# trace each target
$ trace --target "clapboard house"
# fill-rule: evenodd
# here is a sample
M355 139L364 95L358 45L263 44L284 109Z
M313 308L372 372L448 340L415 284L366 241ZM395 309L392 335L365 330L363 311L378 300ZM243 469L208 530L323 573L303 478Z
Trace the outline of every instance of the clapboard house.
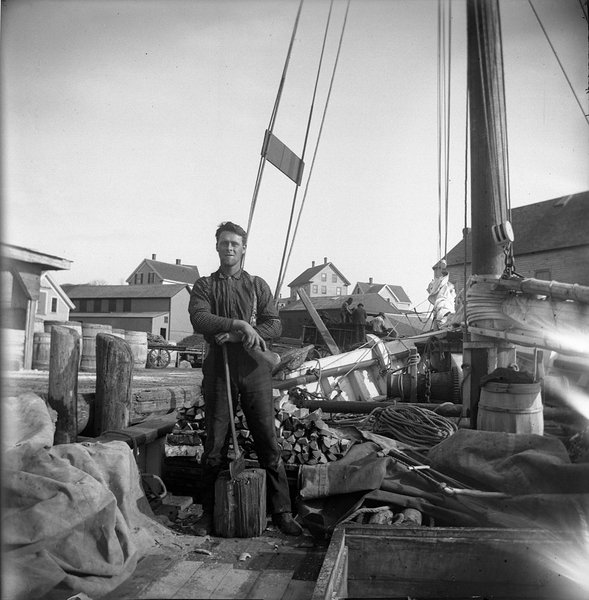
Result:
M371 277L368 282L357 282L352 291L352 294L377 294L394 306L397 310L402 311L410 310L411 306L411 300L401 286L386 284L374 283Z
M312 266L305 270L301 274L288 284L290 291L289 302L298 301L297 291L299 288L303 289L310 298L319 297L326 297L347 295L350 283L334 264L328 261L325 256L323 263L316 265L314 260Z
M578 193L511 209L511 221L514 233L513 251L516 272L525 277L589 285L589 191ZM465 242L462 240L449 251L446 258L450 281L455 285L457 291L464 289ZM469 232L466 241L466 265L467 277L471 276L471 237Z
M66 320L71 306L62 290L47 273L51 271L69 270L71 266L70 260L40 252L32 249L2 243L1 280L0 284L2 325L3 367L10 370L31 369L33 356L33 340L37 322L45 319Z
M197 266L193 265L183 265L181 259L176 259L175 263L169 263L157 260L157 255L152 253L152 258L143 260L130 275L125 281L130 285L147 285L170 284L178 284L182 283L192 285L199 277L199 272Z

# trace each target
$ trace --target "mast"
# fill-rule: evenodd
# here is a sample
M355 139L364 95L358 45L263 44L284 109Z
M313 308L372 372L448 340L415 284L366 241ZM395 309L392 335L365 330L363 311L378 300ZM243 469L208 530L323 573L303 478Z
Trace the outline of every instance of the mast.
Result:
M470 120L469 125L471 157L470 179L471 195L471 274L499 275L502 271L502 248L495 243L492 234L492 226L499 221L502 206L506 206L506 191L505 178L502 174L501 165L505 165L505 151L504 142L498 134L503 117L501 111L504 95L502 64L502 52L498 0L467 0L467 49L468 53L467 76ZM489 350L482 341L473 337L470 344L470 401L471 423L475 428L480 388L480 380L489 370Z

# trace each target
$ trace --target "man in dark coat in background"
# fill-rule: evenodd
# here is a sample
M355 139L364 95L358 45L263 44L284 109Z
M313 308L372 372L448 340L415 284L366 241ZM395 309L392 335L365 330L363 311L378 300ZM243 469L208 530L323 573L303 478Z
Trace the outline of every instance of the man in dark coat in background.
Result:
M193 286L188 309L195 332L202 333L209 345L203 364L203 392L205 403L205 419L206 439L203 457L203 515L194 529L197 535L205 535L211 532L213 524L214 494L214 483L221 470L226 467L230 424L222 344L226 345L230 372L232 396L236 405L238 397L252 435L260 466L266 469L269 505L274 524L286 535L301 535L302 529L292 516L288 482L275 430L275 416L272 392L271 369L260 354L266 351L266 339L280 336L281 325L269 286L263 279L250 275L242 269L242 259L246 248L247 234L239 225L225 221L216 231L216 249L220 259L220 268L209 276L198 279Z
M365 332L366 320L367 314L362 303L359 303L353 311L352 316L352 322L354 326L356 334L356 343L363 343L366 341Z

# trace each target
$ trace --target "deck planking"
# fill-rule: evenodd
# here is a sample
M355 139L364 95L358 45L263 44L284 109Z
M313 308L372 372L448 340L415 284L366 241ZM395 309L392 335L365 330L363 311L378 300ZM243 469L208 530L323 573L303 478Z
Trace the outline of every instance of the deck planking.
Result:
M142 557L132 577L100 600L178 600L208 598L226 599L305 600L311 597L326 548L316 546L309 536L291 538L269 528L262 536L254 538L197 538L201 542L190 550L173 555L153 554ZM210 556L202 554L199 550L212 552Z

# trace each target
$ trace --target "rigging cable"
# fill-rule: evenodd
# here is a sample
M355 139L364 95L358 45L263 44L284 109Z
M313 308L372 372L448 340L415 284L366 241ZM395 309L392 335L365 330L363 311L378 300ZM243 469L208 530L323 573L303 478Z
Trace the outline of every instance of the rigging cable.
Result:
M450 142L451 86L451 3L447 4L445 0L438 0L438 7L438 206L438 260L446 256L448 247L449 187ZM442 252L442 237L444 241Z
M504 72L503 69L501 74L503 82L501 87L503 110L500 114L503 118L503 129L505 133L505 166L506 172L505 177L507 212L507 220L511 222L511 196L509 160L509 149L507 125L507 116L506 101L504 79ZM499 28L500 47L503 48L502 33L502 29ZM500 10L498 5L498 11Z
M324 107L313 155L308 173L304 192L291 241L283 268L281 265L281 272L274 297L277 299L281 289L292 252L302 213L306 200L310 182L314 167L322 134L333 86L340 55L343 39L346 27L349 9L351 0L348 0L339 41L333 69Z
M301 12L304 0L300 0L298 9L284 66L278 90L268 128L268 132L272 132L276 118L284 85L296 34L298 27ZM249 237L253 217L265 164L266 158L262 154L260 161L254 189L246 231ZM242 269L244 263L245 255L242 261Z
M447 257L448 243L449 190L450 166L450 142L451 104L451 42L452 6L451 1L448 5L448 21L447 62L448 68L447 79L448 83L447 92L447 111L446 120L447 124L446 137L446 167L445 190L445 224L444 253L444 257Z
M317 91L323 60L333 5L333 0L331 0L326 24L322 46L312 98L307 124L301 157L301 163L303 163L312 119ZM297 185L294 193L284 247L280 265L276 288L274 296L275 300L278 300L283 281L285 274L285 258L291 230L298 193L299 186Z
M533 5L531 0L527 0L543 32L563 74L572 93L574 98L582 113L585 119L587 124L589 125L589 114L586 114L581 103L576 94L569 78L567 75L565 70L547 33L542 23L536 10ZM583 13L586 19L585 11L583 9Z
M469 163L468 159L469 153L469 129L470 107L469 103L468 90L466 90L466 100L465 104L466 108L465 147L465 155L464 162L465 168L464 175L464 217L463 240L464 247L463 266L463 274L464 278L463 291L463 307L464 321L463 342L468 342L468 323L466 318L467 304L467 264L468 220L468 192L469 170Z

